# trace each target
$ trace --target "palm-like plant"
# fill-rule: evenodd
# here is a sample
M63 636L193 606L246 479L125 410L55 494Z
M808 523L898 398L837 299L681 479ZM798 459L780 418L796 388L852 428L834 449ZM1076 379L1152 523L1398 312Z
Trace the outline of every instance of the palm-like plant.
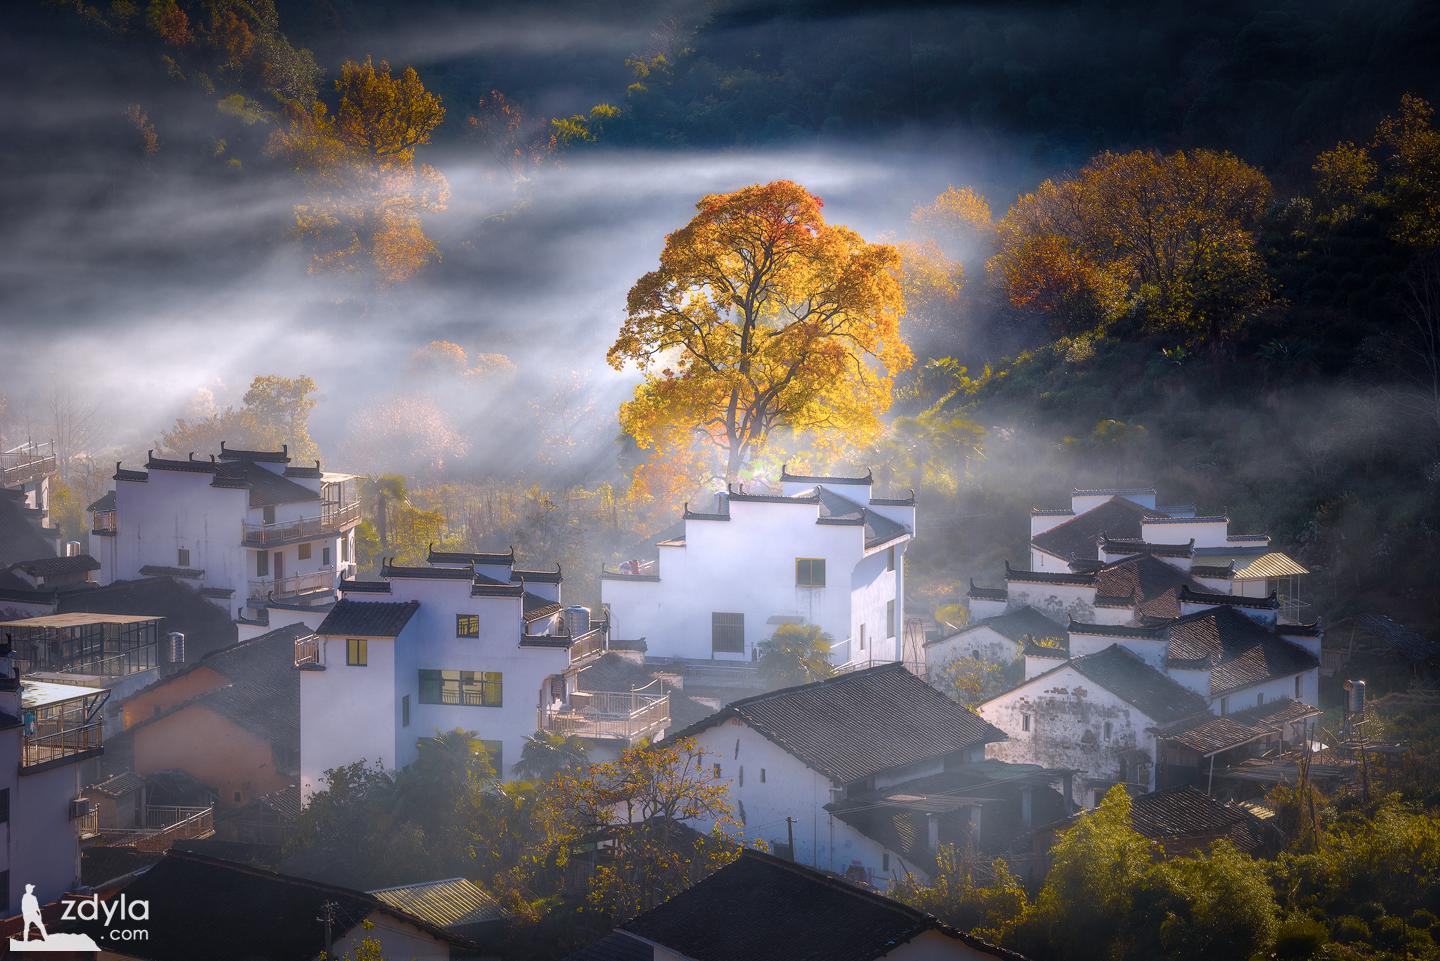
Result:
M561 772L581 770L589 765L585 744L579 737L562 735L543 731L537 731L526 739L522 747L521 757L512 767L513 773L534 781L548 780Z
M789 686L813 682L833 675L830 657L832 638L816 624L785 624L778 627L772 637L759 645L759 672L771 688Z

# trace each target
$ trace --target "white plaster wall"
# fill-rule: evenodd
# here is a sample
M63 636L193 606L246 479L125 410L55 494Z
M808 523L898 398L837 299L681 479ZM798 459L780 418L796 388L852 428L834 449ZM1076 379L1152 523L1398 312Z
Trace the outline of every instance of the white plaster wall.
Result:
M399 766L396 745L399 699L396 693L395 649L409 637L409 626L398 639L368 637L367 666L346 665L346 637L322 636L324 670L300 671L301 737L301 799L307 799L323 786L323 774L329 769L363 759L392 770Z
M1070 632L1069 637L1069 651L1072 658L1097 653L1117 644L1135 654L1151 666L1163 671L1169 643L1162 639L1142 638L1123 636L1109 636Z
M1008 601L996 601L980 598L967 598L967 607L970 612L972 621L982 620L1005 613L1009 608Z
M1093 622L1095 615L1094 601L1096 590L1093 586L1036 583L1014 580L1007 581L1008 609L1013 610L1029 606L1060 624L1065 624L1070 617L1085 623Z
M987 625L981 624L964 629L925 647L927 665L936 666L960 657L976 657L1006 665L1015 658L1019 649L1016 643Z
M1156 506L1156 494L1152 492L1137 492L1120 494L1104 493L1078 495L1072 493L1071 502L1072 513L1079 514L1085 513L1117 497L1153 510Z
M245 569L246 552L241 548L242 524L247 512L248 492L244 490L211 487L212 474L183 471L151 470L147 482L116 481L117 536L112 580L140 578L140 568L149 565L177 567L179 548L190 549L190 567L204 570L204 579L194 585L232 589L239 604L245 596L250 572Z
M0 829L6 833L9 876L9 914L17 914L26 882L36 884L35 893L43 905L77 886L80 875L80 848L74 822L69 819L69 801L79 795L81 763L62 764L39 773L19 775L21 728L5 732L0 750L0 762L7 773L3 784L10 788L10 821Z
M1030 551L1030 570L1054 573L1073 573L1067 562L1032 545Z
M876 633L883 652L885 600L903 597L903 564L899 557L893 577L884 573L884 551L862 561L864 534L859 526L817 524L818 508L815 504L731 501L731 521L688 520L685 547L660 548L659 581L602 579L601 600L610 607L616 637L646 638L650 655L711 659L711 614L719 611L745 614L745 653L714 655L719 659L749 660L757 644L774 634L776 617L800 617L830 633L837 650L861 656L852 641L862 620ZM795 584L795 559L805 557L826 559L826 587L805 589ZM903 605L897 603L896 621L903 619ZM872 576L872 565L879 568L880 576ZM898 651L898 634L891 651ZM867 657L881 656L867 649Z
M1224 713L1233 713L1257 706L1257 697L1263 693L1265 704L1287 698L1292 698L1319 707L1319 677L1318 668L1300 673L1267 681L1261 684L1241 689L1225 695L1226 704ZM1210 700L1212 713L1221 714L1221 698L1215 697ZM1296 697L1296 677L1300 682L1300 696Z
M1030 518L1030 534L1032 538L1074 518L1074 513L1058 514L1039 514L1031 513Z
M1210 548L1227 546L1228 521L1221 520L1212 522L1192 521L1182 523L1150 523L1142 522L1142 539L1147 543L1172 545L1177 544L1185 544L1194 538L1196 548Z
M1249 618L1257 623L1267 627L1274 627L1278 620L1278 612L1273 609L1256 608L1236 605L1231 609ZM1182 616L1213 609L1218 605L1199 603L1189 601L1181 601L1181 608Z
M1088 803L1090 791L1097 785L1119 778L1121 751L1137 748L1154 758L1154 738L1147 731L1155 722L1127 703L1095 685L1070 666L1065 666L1051 674L1028 681L978 707L979 714L1007 734L1008 740L986 746L987 756L1005 761L1077 770L1074 788L1076 803ZM1030 731L1024 730L1023 715L1030 714ZM1111 723L1111 737L1104 737L1104 723ZM1153 788L1153 764L1149 774Z

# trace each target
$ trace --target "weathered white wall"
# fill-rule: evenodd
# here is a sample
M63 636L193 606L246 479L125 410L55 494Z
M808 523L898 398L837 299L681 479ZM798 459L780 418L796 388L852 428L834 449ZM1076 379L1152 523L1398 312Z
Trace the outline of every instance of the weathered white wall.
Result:
M999 663L1010 663L1019 652L1019 647L1016 643L987 625L982 623L968 627L926 646L926 663L933 669L953 659L963 657L976 657Z
M363 759L392 770L402 763L397 760L398 697L396 693L395 648L411 640L410 627L397 638L368 638L367 666L346 665L346 637L322 636L324 670L300 671L301 737L301 793L304 800L323 787L323 775L326 770Z
M1193 537L1196 548L1210 548L1227 546L1228 521L1223 519L1214 521L1188 520L1142 521L1142 538L1146 543L1163 544L1187 544Z
M1094 587L1085 585L1051 584L1013 580L1007 581L1008 607L1011 611L1028 605L1061 625L1068 622L1068 618L1087 623L1094 623L1095 613L1094 601L1096 592Z
M1120 772L1120 751L1137 748L1154 758L1154 738L1147 731L1155 722L1127 703L1095 685L1068 664L1049 674L1029 681L979 706L979 714L1007 734L1008 740L987 746L987 756L1011 762L1077 770L1074 788L1076 803L1088 804L1094 787L1118 779ZM1111 723L1110 738L1105 738L1104 723ZM1023 717L1030 714L1030 729L1026 732Z
M357 925L335 940L331 953L333 958L352 958L358 956L358 949L367 940L377 941L380 947L379 956L388 961L447 961L452 956L450 946L421 929L383 912L375 912L367 918L372 927Z

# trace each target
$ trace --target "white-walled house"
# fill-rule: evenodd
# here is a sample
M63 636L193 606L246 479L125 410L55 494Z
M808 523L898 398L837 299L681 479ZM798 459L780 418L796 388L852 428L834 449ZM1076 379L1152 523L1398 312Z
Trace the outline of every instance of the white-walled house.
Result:
M724 784L746 839L767 841L778 851L792 845L794 861L882 886L906 874L929 877L938 845L974 839L981 848L995 847L1054 807L1054 817L1069 812L1041 796L1052 782L1064 780L1064 772L1017 767L984 760L986 745L1004 738L1001 732L895 663L845 673L823 681L744 698L668 737L669 742L693 737L717 781Z
M180 460L148 456L144 471L117 466L114 489L92 504L91 552L100 563L99 584L165 574L191 586L237 620L241 640L296 622L316 628L334 599L337 580L354 570L354 529L360 521L358 482L353 475L324 471L320 465L292 465L288 451L251 451L222 446L218 455Z
M570 961L789 961L800 958L854 961L975 961L999 958L1024 961L1021 956L953 928L913 908L837 878L768 854L747 849L733 862L656 907L622 924L611 935L571 956Z
M1163 786L1162 745L1219 717L1286 701L1307 718L1316 711L1322 632L1318 624L1292 623L1300 607L1294 585L1305 569L1281 552L1271 551L1268 534L1231 534L1228 516L1198 514L1193 506L1158 506L1154 489L1076 490L1069 509L1032 511L1029 571L1006 565L1004 589L972 586L967 599L975 625L928 646L926 654L981 648L1000 652L999 661L1024 656L1025 681L982 705L979 712L1009 736L989 750L995 759L1076 770L1075 800L1092 805L1112 784L1124 782L1144 791ZM1031 639L1039 636L1037 613L1052 622L1060 645L985 643L996 630L983 627L1025 619ZM1270 727L1248 726L1238 745L1266 740Z
M415 760L420 740L457 729L475 732L501 777L509 777L526 738L538 730L583 737L595 757L664 732L669 720L669 695L660 691L581 691L577 676L608 650L608 627L602 620L591 623L587 609L561 606L561 571L515 569L513 554L431 552L429 566L409 567L385 563L377 581L342 581L341 597L311 637L297 642L296 666L301 672L301 791L306 798L320 788L326 770L363 759L394 770Z
M915 532L915 499L872 497L873 477L850 478L795 475L782 470L780 492L758 495L731 486L703 510L685 509L681 522L656 539L654 557L631 559L601 574L601 596L618 638L644 639L649 656L691 659L750 660L781 623L818 624L832 639L832 660L837 664L901 660L903 652L904 553Z
M18 913L26 884L34 884L36 897L45 904L78 886L80 877L80 826L89 809L81 798L83 762L103 753L101 710L109 692L102 688L20 679L14 668L14 658L8 653L0 661L0 809L6 816L0 827L5 839L0 874L5 880L6 918Z

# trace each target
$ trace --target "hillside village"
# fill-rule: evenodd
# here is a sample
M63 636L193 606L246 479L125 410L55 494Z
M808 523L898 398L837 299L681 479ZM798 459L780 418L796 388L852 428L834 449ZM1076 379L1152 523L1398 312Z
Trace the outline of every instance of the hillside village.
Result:
M115 467L113 489L90 505L92 554L58 540L46 507L54 460L41 449L12 453L0 506L9 757L8 917L29 885L45 905L72 891L150 898L156 908L202 891L246 890L299 920L275 930L270 957L305 958L359 941L358 928L311 925L303 916L339 899L349 924L384 916L383 957L502 957L510 910L468 878L410 877L399 888L289 875L285 864L312 804L330 804L337 771L428 766L456 731L501 783L533 778L536 745L578 753L581 765L629 763L636 753L676 751L709 801L660 809L630 808L603 831L676 832L680 851L732 830L745 854L671 900L651 906L575 958L737 956L739 933L688 920L746 911L747 898L805 898L806 922L763 937L776 958L787 938L865 940L842 927L871 914L859 931L896 930L859 957L1020 957L893 899L942 878L957 849L975 864L1001 858L1029 884L1043 881L1057 836L1117 789L1129 796L1134 830L1174 854L1224 839L1251 856L1274 856L1292 830L1274 808L1275 789L1354 787L1403 761L1403 746L1365 741L1366 693L1300 595L1307 571L1264 533L1231 531L1229 517L1159 502L1155 489L1076 489L1067 507L1031 511L1029 556L968 591L964 626L936 623L906 598L905 549L923 530L923 502L877 489L874 477L782 474L774 490L727 487L646 542L651 552L606 566L596 608L567 602L561 565L520 567L515 551L429 550L425 565L357 565L354 532L362 513L354 475L293 463L287 452L220 448L214 455ZM812 680L776 686L774 638L809 629L827 641ZM965 706L943 679L960 663L1008 673L1003 688ZM173 933L135 957L181 958L186 942ZM600 870L578 847L570 873Z

